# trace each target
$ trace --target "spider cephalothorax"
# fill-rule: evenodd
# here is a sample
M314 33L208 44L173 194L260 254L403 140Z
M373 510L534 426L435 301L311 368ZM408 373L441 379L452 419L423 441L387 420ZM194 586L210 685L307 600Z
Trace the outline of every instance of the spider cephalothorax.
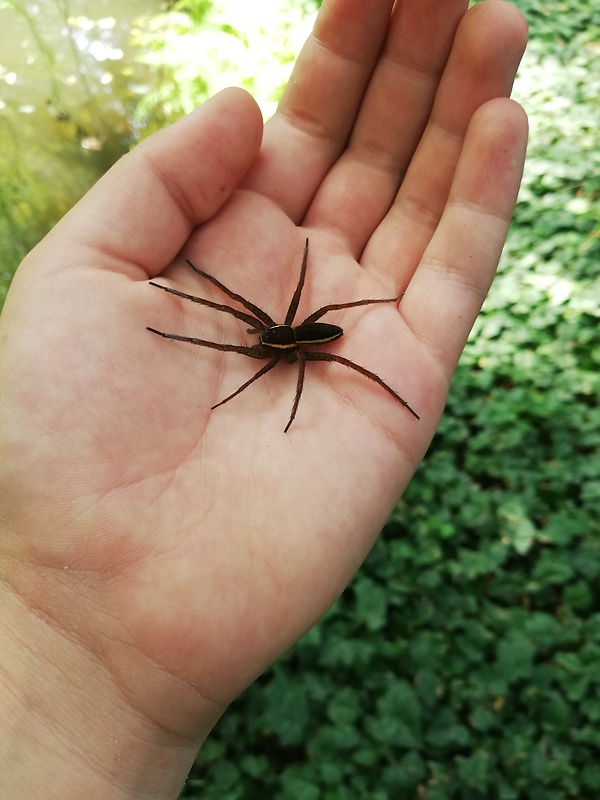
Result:
M256 374L226 398L212 407L213 409L229 401L269 371L282 359L289 363L298 363L298 377L295 396L290 417L284 431L288 431L296 415L303 387L306 361L319 361L336 362L354 370L376 383L406 408L415 418L419 419L418 413L376 374L342 356L327 352L304 349L334 341L343 335L343 329L338 326L316 321L330 311L380 303L396 302L401 298L371 299L325 305L309 315L301 324L294 326L293 322L300 300L306 274L309 239L306 240L299 279L287 312L284 323L278 324L264 311L246 299L230 290L214 277L196 267L187 259L188 264L197 274L211 282L230 298L245 307L251 314L161 285L150 281L151 285L182 298L232 315L250 325L247 332L259 334L259 342L251 346L224 344L176 334L165 333L148 326L148 330L162 337L223 351L239 353L255 359L269 361Z

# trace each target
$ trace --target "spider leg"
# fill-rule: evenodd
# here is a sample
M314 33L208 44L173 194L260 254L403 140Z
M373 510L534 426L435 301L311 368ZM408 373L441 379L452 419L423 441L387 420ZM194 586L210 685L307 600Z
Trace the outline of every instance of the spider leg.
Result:
M281 356L277 355L268 363L261 368L258 372L235 391L223 400L211 407L211 411L232 399L257 380L273 368L280 360Z
M298 376L295 396L290 417L288 422L283 433L287 433L296 415L300 399L302 393L305 373L306 354L301 350L296 351L298 366Z
M263 323L257 318L229 306L215 303L211 301L170 288L154 282L150 280L150 285L154 286L174 295L191 301L223 312L228 313L252 326L249 332L258 332L264 329Z
M284 324L291 325L295 316L299 303L305 280L307 264L309 242L308 238L306 240L299 278L296 288L286 315Z
M222 351L239 353L255 359L264 359L270 356L261 345L247 346L224 344L214 342L197 338L162 332L151 327L147 327L148 330L162 337L167 339L185 342Z
M419 415L415 412L407 402L402 398L378 376L374 373L342 356L326 352L314 351L310 351L303 354L306 360L315 361L331 361L339 363L358 372L367 378L375 382L405 407L416 419L420 419Z
M394 298L376 299L369 299L336 304L330 304L322 307L308 316L301 324L305 324L314 322L330 311L367 305L382 303L396 302L401 299L404 293Z
M265 312L257 306L231 290L217 279L193 265L189 259L186 259L187 264L192 268L192 270L202 277L207 279L229 297L242 305L254 314L262 323L268 327L272 327L276 324L272 318ZM226 306L223 308L230 308Z

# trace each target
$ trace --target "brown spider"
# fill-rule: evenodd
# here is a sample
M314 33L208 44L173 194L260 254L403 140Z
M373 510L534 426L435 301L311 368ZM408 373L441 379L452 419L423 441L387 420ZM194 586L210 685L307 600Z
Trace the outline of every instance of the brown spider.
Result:
M298 362L298 376L295 396L290 417L283 433L288 431L296 415L303 388L306 361L336 362L353 369L379 385L400 403L418 420L420 416L392 389L376 374L340 355L320 351L304 350L305 347L323 344L339 339L343 334L343 329L335 325L316 322L329 311L366 305L399 301L402 296L384 299L370 299L326 305L309 315L300 325L294 326L293 322L299 303L306 274L309 241L307 237L298 282L283 324L278 324L264 311L246 299L230 290L214 277L196 267L186 259L189 266L200 276L207 279L233 300L244 306L251 314L170 288L150 281L151 285L182 298L229 314L249 324L248 332L259 334L259 343L249 346L223 344L191 337L167 333L148 327L148 330L162 337L223 351L239 353L255 359L270 361L234 392L211 408L215 409L232 399L274 367L282 358L289 364Z

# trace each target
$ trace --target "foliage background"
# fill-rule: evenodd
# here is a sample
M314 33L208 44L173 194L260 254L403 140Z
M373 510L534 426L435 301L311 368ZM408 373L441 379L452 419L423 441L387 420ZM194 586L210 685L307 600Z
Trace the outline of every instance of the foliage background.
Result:
M458 368L444 418L425 461L358 575L326 617L230 707L201 751L181 798L212 800L329 800L448 799L551 800L600 797L600 326L600 202L600 13L594 0L518 0L531 28L531 40L513 93L530 113L531 137L523 186L499 273ZM130 91L124 104L122 148L180 115L228 82L241 83L256 94L268 115L313 17L313 5L291 0L268 0L268 14L241 13L242 4L179 0L167 12L141 20L131 34L138 51L137 68L155 80L151 90ZM40 184L38 172L22 159L12 171L0 168L0 254L6 287L14 263L64 210L66 194L52 205L53 185ZM72 188L72 199L85 188L82 181Z

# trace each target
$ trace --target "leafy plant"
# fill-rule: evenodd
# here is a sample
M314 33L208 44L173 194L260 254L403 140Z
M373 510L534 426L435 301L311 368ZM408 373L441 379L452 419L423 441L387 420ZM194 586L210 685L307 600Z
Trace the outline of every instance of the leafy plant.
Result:
M289 75L296 55L309 32L315 5L311 0L263 0L260 15L251 4L246 5L228 0L178 0L165 15L147 18L140 26L134 41L143 48L139 59L161 73L162 77L156 88L139 100L138 113L146 135L156 128L189 112L201 102L227 86L236 85L247 89L255 98L267 117L271 115Z
M225 800L271 798L446 800L552 800L596 798L600 790L600 541L600 351L599 132L600 75L596 68L599 13L588 2L533 2L519 2L532 26L532 39L514 91L531 116L531 137L524 183L500 271L466 349L452 387L446 413L426 459L359 574L327 617L228 710L201 753L182 797Z

